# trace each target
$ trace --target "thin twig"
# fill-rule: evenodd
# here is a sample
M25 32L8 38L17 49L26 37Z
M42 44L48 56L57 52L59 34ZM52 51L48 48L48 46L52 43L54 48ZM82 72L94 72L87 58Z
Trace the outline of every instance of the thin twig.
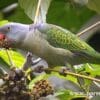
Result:
M80 36L86 32L87 32L91 30L97 26L100 25L100 21L94 24L82 31L76 34L78 37Z
M7 49L5 50L9 60L11 66L14 66L14 64L10 54L9 55L9 51Z
M78 77L87 79L93 81L100 82L100 79L95 78L88 76L75 73L65 70L63 73L65 75L69 75ZM42 71L51 71L59 73L60 71L56 69L46 68L42 68ZM36 70L34 69L31 70L34 72L36 72Z
M34 23L35 25L37 23L38 17L39 16L40 8L42 0L38 0L38 3L35 16Z
M66 75L67 74L74 76L77 76L81 78L83 78L94 81L100 82L100 80L92 77L79 74L66 71Z

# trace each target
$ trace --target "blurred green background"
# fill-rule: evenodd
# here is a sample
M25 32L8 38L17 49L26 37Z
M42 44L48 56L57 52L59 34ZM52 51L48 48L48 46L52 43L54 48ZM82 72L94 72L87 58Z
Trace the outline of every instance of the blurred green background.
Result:
M47 22L59 25L68 29L74 32L75 32L86 22L93 16L96 14L95 12L89 9L85 6L80 6L70 1L72 0L53 0L49 9L47 16ZM12 9L8 11L4 11L6 7L11 6L13 4L14 6L14 3L18 3L18 1L16 0L0 0L0 20L6 19L10 21L12 21L24 23L32 23L32 22L27 16L24 12L19 6L19 4L17 7L13 8ZM27 8L29 6L28 4Z

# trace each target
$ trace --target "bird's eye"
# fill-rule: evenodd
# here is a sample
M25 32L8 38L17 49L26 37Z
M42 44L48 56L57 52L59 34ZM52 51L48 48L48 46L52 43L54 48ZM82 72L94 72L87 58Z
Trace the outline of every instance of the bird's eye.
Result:
M10 27L7 27L8 30L10 30Z

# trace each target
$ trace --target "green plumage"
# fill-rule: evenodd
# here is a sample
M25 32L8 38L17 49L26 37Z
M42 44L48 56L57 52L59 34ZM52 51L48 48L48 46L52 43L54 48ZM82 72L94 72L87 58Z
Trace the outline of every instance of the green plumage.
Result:
M38 28L42 34L43 34L47 35L45 36L47 40L49 43L50 44L55 47L58 48L62 48L68 50L69 50L74 53L78 55L76 56L80 56L84 58L82 59L86 59L86 63L87 62L92 62L96 63L96 62L100 63L100 53L97 52L90 46L85 42L80 39L80 38L73 34L69 31L58 26L50 24L43 24L45 25L41 25L43 26ZM85 61L85 60L83 61L84 63Z
M84 51L82 50L86 51L84 50L94 51L94 49L92 48L87 44L83 41L81 40L76 36L70 32L66 30L67 31L63 32L65 31L58 28L52 28L54 27L50 28L47 32L47 37L49 42L53 45L57 47L58 47L71 50L74 51Z
M69 31L55 25L47 24L45 24L44 27L41 28L40 31L46 34L47 39L50 44L56 47L61 48L67 49L73 51L80 51L78 52L83 51L88 51L92 52L95 51L93 48L86 43L80 39L75 35L73 34Z

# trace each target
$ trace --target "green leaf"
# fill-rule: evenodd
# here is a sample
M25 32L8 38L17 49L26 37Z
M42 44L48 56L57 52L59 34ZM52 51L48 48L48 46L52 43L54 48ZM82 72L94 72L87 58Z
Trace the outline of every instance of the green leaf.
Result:
M88 2L88 0L74 0L74 2L75 2L82 5L86 5Z
M100 14L100 0L88 0L88 2L87 7L95 11Z
M0 0L0 10L1 10L6 7L9 6L9 5L17 2L17 0Z
M0 21L0 26L2 26L8 23L8 20L2 20L4 21Z
M25 12L29 17L31 19L34 21L35 16L38 3L38 0L18 0L20 4L20 5L24 10ZM42 22L40 21L45 22L46 20L46 16L50 3L52 0L43 0L41 3L40 10L38 18L38 22Z
M24 13L23 9L22 9L18 6L15 12L13 12L15 13L10 16L9 15L7 19L12 22L17 22L27 24L25 23L29 24L32 23L32 20Z
M84 100L85 99L84 93L80 92L74 92L67 90L61 90L56 93L57 97L61 100L75 100L73 99L78 100ZM83 97L84 99L82 99Z
M53 0L53 2L51 2L50 8L49 8L47 16L47 22L50 23L58 25L63 27L73 32L77 32L82 26L82 25L88 21L92 16L94 16L95 13L91 10L89 9L85 6L80 6L82 7L73 5L69 2L67 1L69 0Z
M94 64L86 64L84 65L85 69L85 72L88 72L90 75L95 77L97 74L99 77L100 73L100 65Z
M24 63L25 59L21 54L15 51L10 50L8 51L12 59L12 60L16 67L22 67L23 63ZM9 60L7 54L5 50L1 50L0 52L0 56L6 63L10 65Z
M9 72L10 68L10 67L0 56L0 66L1 68L0 69L2 69L6 72Z

